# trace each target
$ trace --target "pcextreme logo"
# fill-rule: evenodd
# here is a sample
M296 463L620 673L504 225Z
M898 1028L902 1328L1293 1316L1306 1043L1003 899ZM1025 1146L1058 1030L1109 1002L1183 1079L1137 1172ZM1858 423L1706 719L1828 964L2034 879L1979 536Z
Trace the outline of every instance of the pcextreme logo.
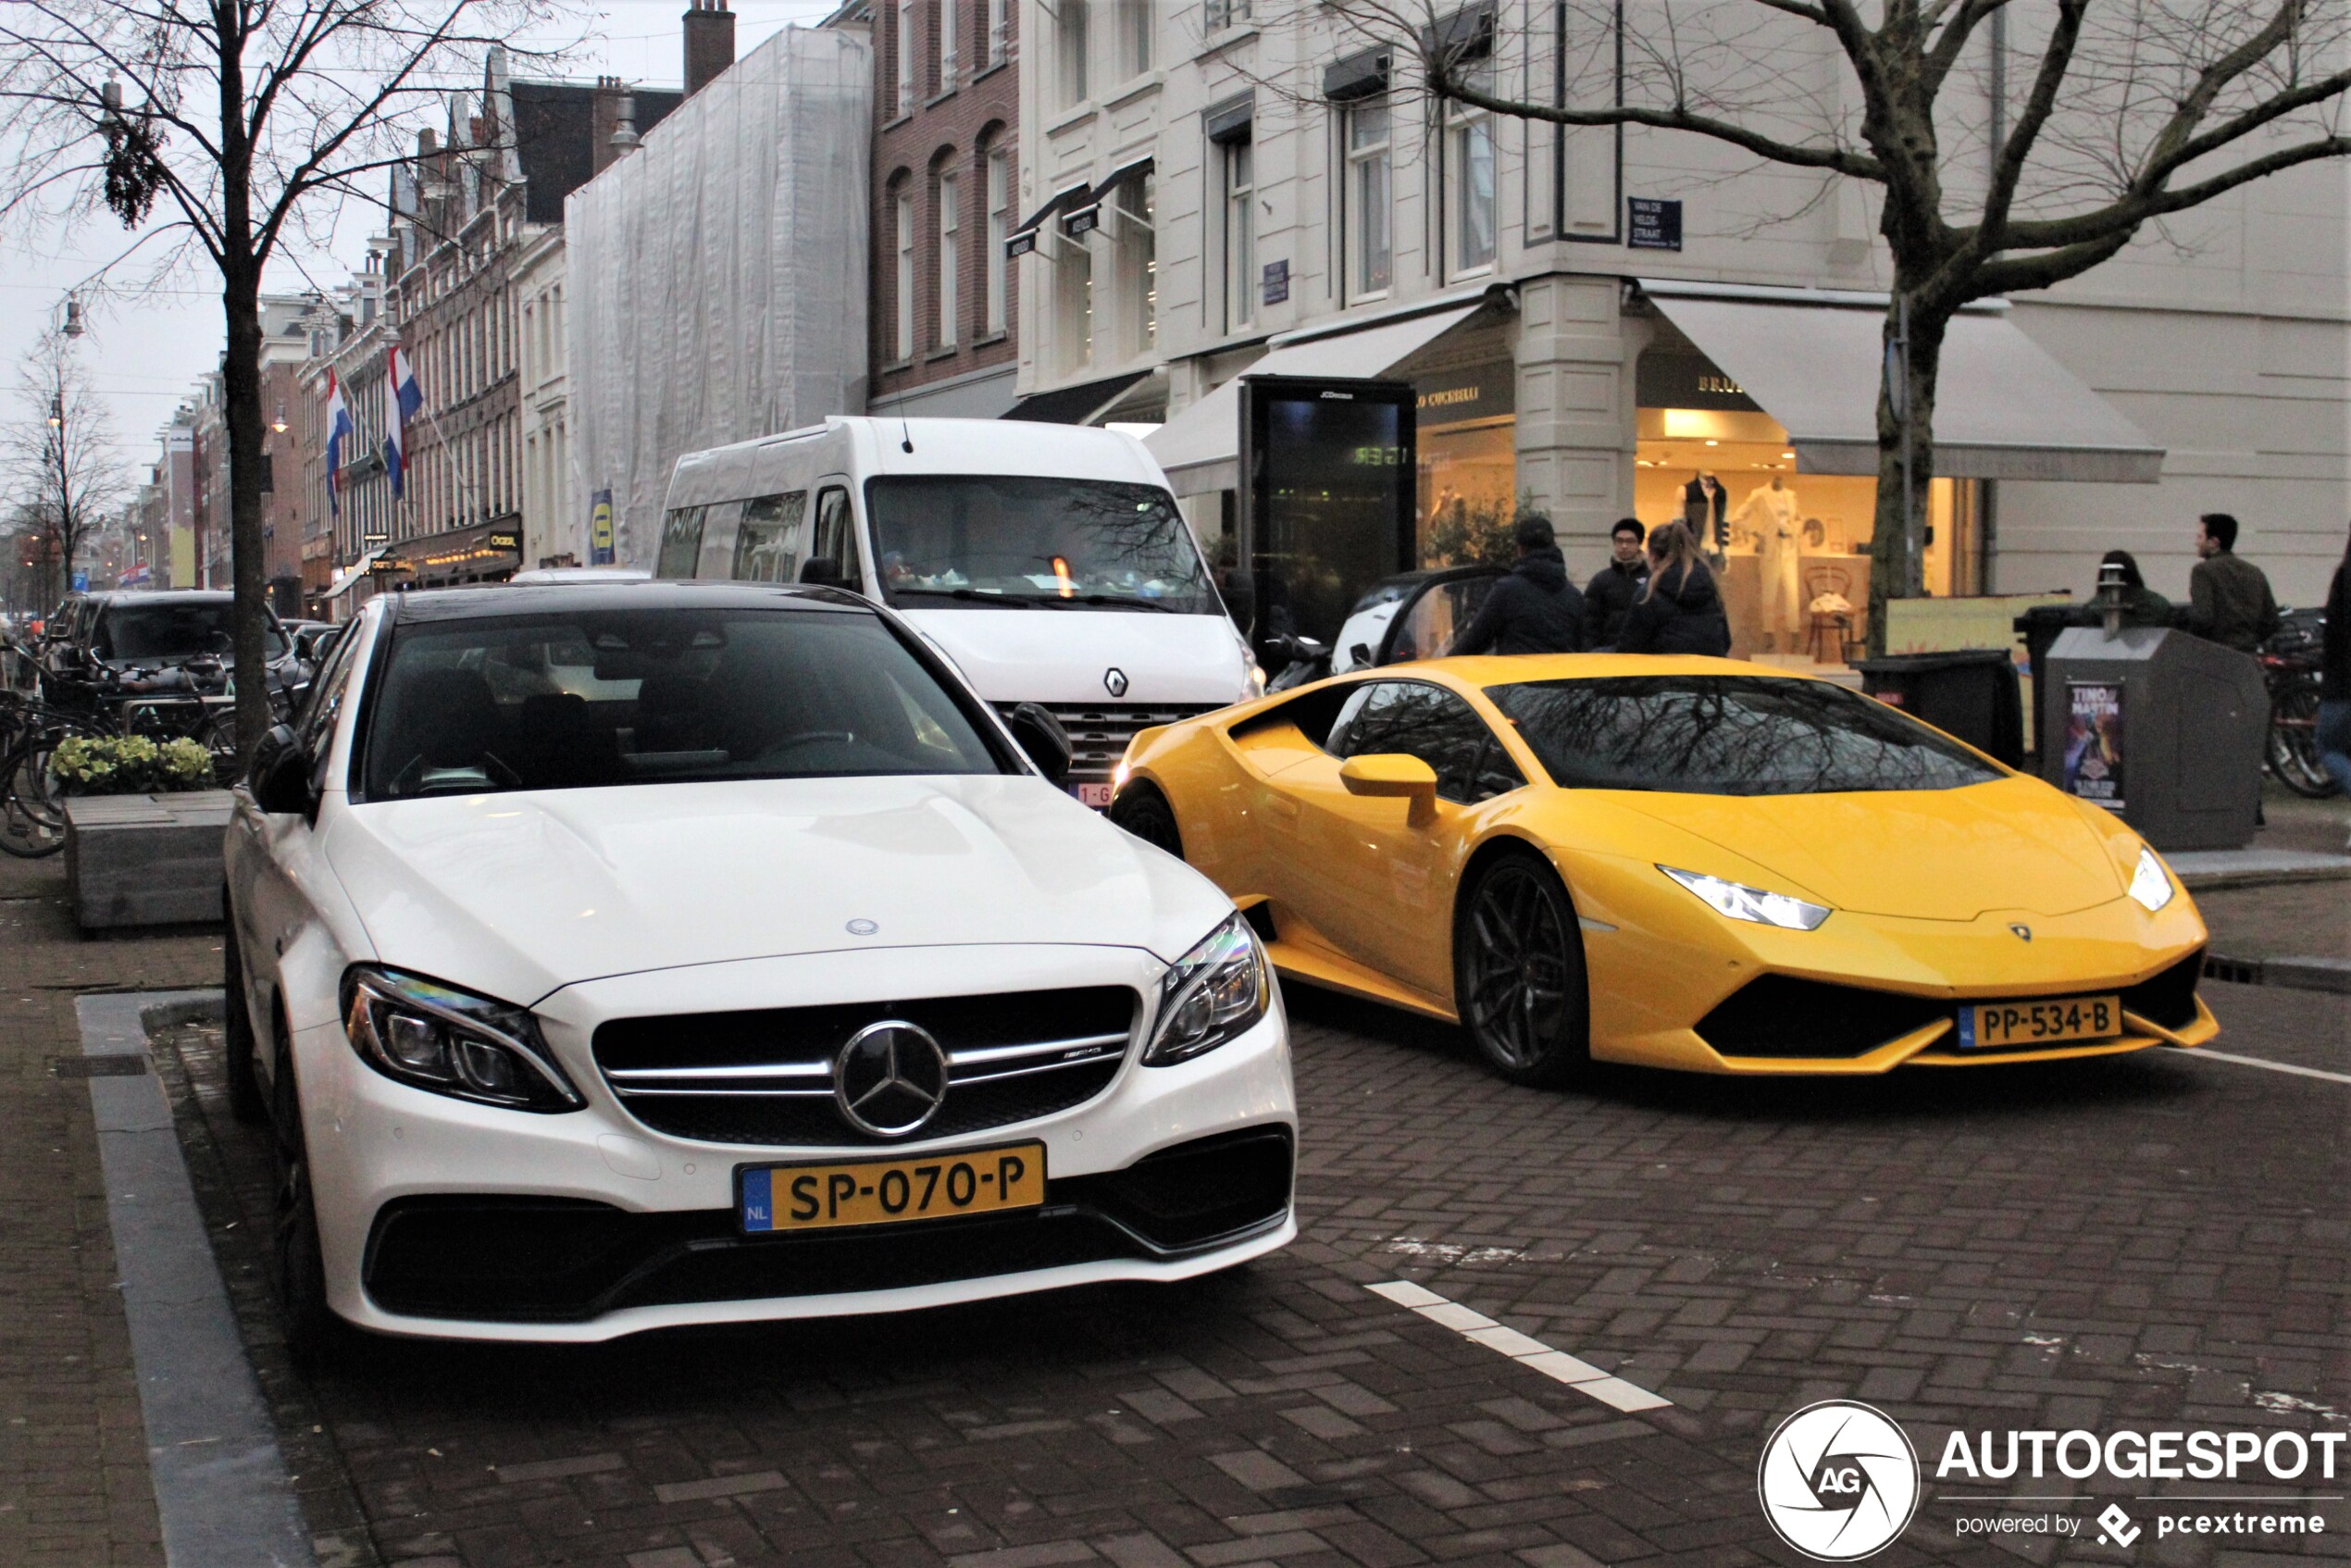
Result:
M1803 1555L1822 1562L1850 1562L1872 1555L1891 1543L1908 1525L1921 1500L1921 1468L1917 1455L1902 1427L1875 1408L1854 1401L1826 1400L1803 1408L1782 1424L1766 1445L1759 1469L1759 1495L1767 1519L1783 1540Z

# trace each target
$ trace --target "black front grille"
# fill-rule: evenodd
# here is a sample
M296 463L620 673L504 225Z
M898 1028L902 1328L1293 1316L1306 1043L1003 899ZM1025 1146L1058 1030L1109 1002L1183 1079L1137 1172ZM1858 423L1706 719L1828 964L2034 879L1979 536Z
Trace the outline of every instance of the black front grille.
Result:
M1133 989L1115 986L614 1020L596 1028L591 1049L607 1084L628 1114L655 1131L703 1141L794 1147L880 1145L898 1141L859 1130L840 1113L832 1093L832 1063L851 1037L869 1025L889 1019L913 1024L929 1032L950 1054L952 1081L939 1112L913 1136L927 1140L981 1131L1064 1112L1091 1100L1109 1087L1126 1058L1140 1001Z
M1151 704L1109 703L1100 704L1042 703L1059 720L1073 743L1073 760L1067 778L1069 782L1107 783L1134 736L1145 728L1170 724L1213 710L1221 704ZM1008 719L1017 703L999 703L999 708Z
M1278 1224L1290 1203L1292 1149L1287 1127L1217 1136L1162 1151L1117 1173L1049 1181L1044 1207L1021 1213L774 1237L744 1237L730 1210L636 1214L592 1201L500 1196L437 1196L398 1200L379 1211L362 1266L367 1291L384 1309L407 1315L509 1322L576 1322L632 1306L798 1297L892 1288L1001 1276L1091 1261L1177 1257L1220 1246Z
M2196 989L2205 959L2200 949L2154 977L2121 992L2123 1008L2169 1029L2179 1030L2196 1023Z
M1918 997L1768 974L1754 979L1720 1003L1698 1024L1697 1032L1711 1047L1725 1057L1847 1059L1860 1056L1934 1020L1952 1016L1952 1004Z

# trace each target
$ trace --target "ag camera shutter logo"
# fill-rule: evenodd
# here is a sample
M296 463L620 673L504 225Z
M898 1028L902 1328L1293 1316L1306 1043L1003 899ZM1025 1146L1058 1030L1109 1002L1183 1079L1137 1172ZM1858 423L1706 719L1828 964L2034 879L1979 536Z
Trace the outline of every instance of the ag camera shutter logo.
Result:
M1921 1467L1914 1449L1899 1425L1876 1409L1855 1401L1827 1400L1806 1407L1784 1421L1766 1444L1759 1469L1759 1495L1764 1513L1775 1533L1793 1549L1814 1561L1843 1562L1868 1557L1891 1544L1909 1524L1922 1498Z

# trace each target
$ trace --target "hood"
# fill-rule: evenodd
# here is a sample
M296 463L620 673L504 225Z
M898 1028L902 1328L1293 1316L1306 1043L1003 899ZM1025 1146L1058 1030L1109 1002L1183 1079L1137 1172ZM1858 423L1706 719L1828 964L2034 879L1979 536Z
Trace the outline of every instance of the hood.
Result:
M990 777L719 781L367 803L338 811L328 852L380 960L522 1004L569 983L641 971L841 950L993 943L1078 944L1141 948L1171 962L1229 913L1230 903L1204 878L1035 778ZM850 935L851 920L874 921L872 936Z
M1530 553L1521 559L1513 568L1513 573L1553 593L1557 593L1567 586L1567 576L1562 554L1556 546L1541 548Z
M985 700L995 703L1225 704L1245 699L1249 655L1232 622L1222 614L1175 614L1136 609L1005 609L977 606L972 608L901 610L901 616L955 663ZM1113 668L1124 677L1124 692L1112 691Z
M2036 779L2010 778L1950 790L1766 796L1640 794L1619 797L1626 806L1700 837L1778 875L1789 885L1774 890L1810 895L1836 908L1884 915L1966 922L1990 911L2027 911L2053 917L2112 901L2126 890L2110 852L2071 803Z

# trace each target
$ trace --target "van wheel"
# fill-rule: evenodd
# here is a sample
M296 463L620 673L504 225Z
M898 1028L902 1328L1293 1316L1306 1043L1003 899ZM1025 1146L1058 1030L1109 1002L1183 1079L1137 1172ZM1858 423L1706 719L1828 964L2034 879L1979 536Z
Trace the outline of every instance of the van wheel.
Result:
M1454 943L1456 1002L1462 1023L1491 1068L1511 1082L1538 1087L1561 1087L1590 1066L1587 977L1580 931L1568 892L1554 871L1531 854L1513 852L1488 861L1458 903Z
M268 1112L255 1065L256 1035L252 1026L240 947L236 936L236 923L231 911L223 944L224 1028L223 1055L230 1109L236 1121L252 1126L267 1119Z
M1180 859L1184 854L1180 832L1172 806L1158 787L1147 782L1131 785L1118 795L1108 814L1112 822L1142 840Z

